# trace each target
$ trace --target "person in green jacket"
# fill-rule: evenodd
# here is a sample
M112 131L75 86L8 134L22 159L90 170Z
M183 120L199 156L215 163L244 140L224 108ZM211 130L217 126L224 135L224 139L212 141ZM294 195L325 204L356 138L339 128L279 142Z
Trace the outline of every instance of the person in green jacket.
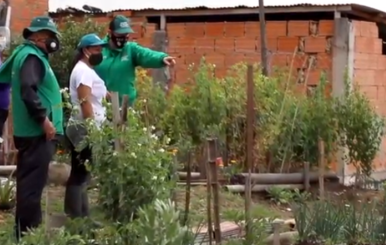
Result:
M49 63L49 55L59 49L59 33L55 24L49 17L44 16L34 18L29 26L23 30L24 42L16 48L0 69L0 82L11 82L12 110L14 143L17 151L16 196L15 232L18 240L26 232L32 228L36 228L42 221L41 201L42 193L47 181L49 164L55 154L57 136L63 134L63 123L62 100L59 84Z
M152 50L141 46L135 42L128 42L128 37L133 31L127 18L121 15L116 15L109 25L109 31L107 36L105 39L109 44L102 50L103 58L102 63L94 68L97 73L104 81L109 92L118 92L121 103L123 95L128 95L129 99L129 105L132 106L137 96L137 92L135 83L136 78L135 69L138 65L144 68L162 68L166 66L173 66L175 63L175 58L169 56L165 53Z

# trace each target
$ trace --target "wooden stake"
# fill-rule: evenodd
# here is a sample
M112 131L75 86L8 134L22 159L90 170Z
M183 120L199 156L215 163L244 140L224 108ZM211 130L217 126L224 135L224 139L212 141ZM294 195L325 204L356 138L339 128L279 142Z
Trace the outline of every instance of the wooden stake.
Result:
M187 174L186 183L185 202L185 211L184 215L183 224L185 226L188 224L189 218L190 207L191 191L191 169L192 156L190 151L188 155L187 168Z
M323 140L319 138L318 142L319 156L319 195L321 200L324 200L325 196L324 195L324 181L325 163L325 151L324 142Z
M246 165L248 173L247 181L246 185L245 202L246 231L246 240L247 244L252 244L253 242L252 217L251 216L251 198L252 188L251 177L252 169L254 165L254 152L255 146L254 137L255 117L254 94L253 69L253 65L248 65L247 70L247 126L246 124L247 130L247 161Z
M207 183L207 220L208 228L207 226L208 231L209 245L212 245L213 243L213 230L212 213L211 206L212 206L211 202L212 196L212 186L211 175L209 174L206 175ZM206 172L207 173L209 173L210 169L209 168L209 164L205 164ZM205 154L209 154L208 152Z
M218 155L217 152L217 139L216 139L211 138L207 140L208 144L207 146L208 158L208 163L210 167L211 185L212 185L213 199L214 222L214 233L216 244L221 244L221 239L220 216L220 209L219 190L218 175L216 161Z
M310 186L310 166L309 162L305 162L304 165L303 173L304 183L304 188L307 192L309 190Z

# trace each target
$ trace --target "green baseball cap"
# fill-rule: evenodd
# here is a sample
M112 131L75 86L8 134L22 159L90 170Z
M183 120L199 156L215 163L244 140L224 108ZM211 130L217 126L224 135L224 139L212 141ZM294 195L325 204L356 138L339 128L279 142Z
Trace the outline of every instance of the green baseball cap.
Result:
M110 22L109 29L115 33L124 34L134 33L134 32L130 26L130 20L124 16L122 15L118 15L114 17L114 19Z
M87 34L83 36L77 46L77 49L81 49L86 47L95 46L104 46L108 43L100 38L97 34L93 33L90 34Z
M29 27L25 28L23 31L23 36L26 40L31 33L33 33L44 30L50 31L55 34L59 36L60 36L60 34L55 23L54 22L50 17L46 16L38 16L40 17L35 17L31 22Z

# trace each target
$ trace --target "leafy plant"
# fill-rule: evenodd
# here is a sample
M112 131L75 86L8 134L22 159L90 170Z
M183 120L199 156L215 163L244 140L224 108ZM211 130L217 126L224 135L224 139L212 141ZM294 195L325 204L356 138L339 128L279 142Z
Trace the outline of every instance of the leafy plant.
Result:
M108 217L118 221L128 221L136 217L136 213L139 208L154 202L156 198L161 199L170 197L170 190L174 185L171 176L173 167L172 154L166 150L169 138L153 134L154 127L146 127L141 118L140 113L131 109L128 111L127 124L131 126L122 129L112 127L111 123L107 121L100 127L90 124L89 142L93 148L93 163L90 167L92 172L99 178L97 179L100 189L99 195L100 201ZM119 151L112 148L112 139L120 139L123 150Z
M294 195L291 191L278 187L274 186L268 189L267 190L269 197L270 195L271 200L280 205L281 204L289 204L292 200L293 202Z
M0 210L8 210L13 208L15 204L16 199L15 192L16 182L11 179L12 175L12 173L8 178L0 179Z
M156 200L148 206L139 209L138 214L138 219L135 224L137 233L141 234L138 238L137 244L149 245L158 244L170 245L185 244L187 245L194 244L194 235L189 227L182 226L179 221L180 216L178 211L176 211L175 206L170 200L166 201Z
M362 173L367 176L370 176L372 169L372 163L379 149L384 133L384 129L385 123L384 118L377 114L377 113L371 105L369 99L359 91L357 87L350 88L349 80L346 80L345 96L339 99L336 108L336 113L340 115L338 125L341 133L340 142L341 146L347 146L348 152L344 159L349 163L351 163L356 167L358 174Z

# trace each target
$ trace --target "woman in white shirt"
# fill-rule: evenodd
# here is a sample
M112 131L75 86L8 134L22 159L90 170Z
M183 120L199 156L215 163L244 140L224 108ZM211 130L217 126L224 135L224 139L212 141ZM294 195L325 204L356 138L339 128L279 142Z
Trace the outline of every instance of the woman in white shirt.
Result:
M75 57L74 65L70 77L69 88L72 107L77 109L71 114L70 122L83 121L90 118L97 124L101 124L105 119L105 109L102 105L102 100L107 96L107 90L103 80L97 74L92 68L101 63L103 59L102 53L102 47L107 44L95 34L88 34L82 37L77 47L77 54ZM75 150L75 146L72 144L71 155L71 163L72 169L66 186L66 190L64 204L65 213L71 218L87 217L89 213L87 191L87 185L90 175L84 163L91 160L91 150L89 146L79 152ZM67 132L68 139L74 144L74 139L73 141Z

